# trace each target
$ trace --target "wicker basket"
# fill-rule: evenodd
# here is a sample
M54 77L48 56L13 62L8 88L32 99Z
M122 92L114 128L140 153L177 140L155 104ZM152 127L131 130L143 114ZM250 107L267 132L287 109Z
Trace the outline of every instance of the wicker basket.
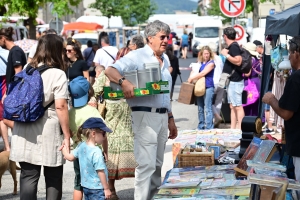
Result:
M201 152L186 154L182 154L183 150L182 149L179 155L178 153L178 167L185 167L204 166L210 166L214 165L214 153L213 149L211 152Z

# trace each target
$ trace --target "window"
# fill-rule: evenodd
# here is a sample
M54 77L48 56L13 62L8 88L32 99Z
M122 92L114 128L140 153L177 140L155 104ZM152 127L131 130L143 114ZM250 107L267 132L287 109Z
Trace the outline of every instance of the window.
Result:
M219 28L217 27L196 27L195 30L195 37L200 38L214 38L219 37Z

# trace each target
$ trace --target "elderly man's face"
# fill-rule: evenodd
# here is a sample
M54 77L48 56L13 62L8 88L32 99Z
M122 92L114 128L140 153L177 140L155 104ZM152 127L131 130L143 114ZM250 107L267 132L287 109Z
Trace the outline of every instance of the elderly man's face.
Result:
M149 37L148 36L149 44L154 52L159 55L160 55L164 52L165 52L167 45L169 37L166 33L161 31L162 32L158 32L155 36Z

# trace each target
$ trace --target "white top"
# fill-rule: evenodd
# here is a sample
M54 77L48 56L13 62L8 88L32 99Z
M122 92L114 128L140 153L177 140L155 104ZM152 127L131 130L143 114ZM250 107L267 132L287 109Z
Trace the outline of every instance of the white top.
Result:
M1 58L0 60L0 76L2 76L6 75L6 70L7 66L2 60ZM8 57L9 53L9 51L0 47L0 56L7 62Z
M37 47L38 43L35 44L30 48L28 57L31 58L33 58L36 52Z
M224 64L220 56L216 55L214 55L215 68L214 71L214 78L213 76L214 85L217 85L219 82L221 74L223 70Z
M99 49L98 49L95 56L93 61L94 61L95 64L99 64L104 66L106 68L112 64L114 63L114 61L111 57L111 56L115 58L116 58L118 51L119 50L115 47L111 46L106 46ZM106 51L111 55L109 55L104 51Z

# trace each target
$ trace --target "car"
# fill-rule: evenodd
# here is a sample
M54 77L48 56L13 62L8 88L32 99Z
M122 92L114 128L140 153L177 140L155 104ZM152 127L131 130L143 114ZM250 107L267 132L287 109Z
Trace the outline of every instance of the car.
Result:
M99 35L98 33L77 33L79 34L75 34L71 37L74 39L80 42L81 44L81 49L82 53L87 47L87 44L88 40L91 40L93 44L96 43L98 43L98 39Z

